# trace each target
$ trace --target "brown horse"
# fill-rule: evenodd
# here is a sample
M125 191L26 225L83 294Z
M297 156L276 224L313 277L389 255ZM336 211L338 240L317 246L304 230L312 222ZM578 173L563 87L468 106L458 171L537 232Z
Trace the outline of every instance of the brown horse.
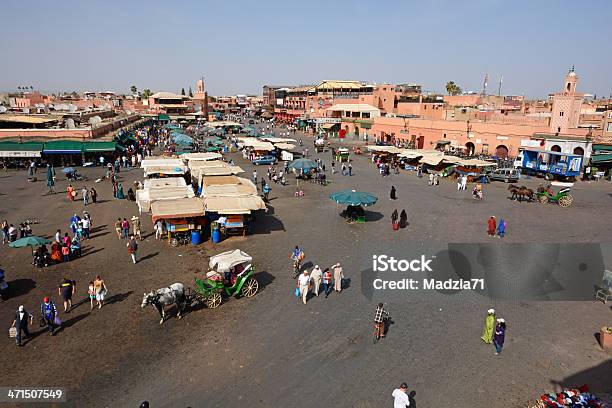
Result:
M526 197L530 201L534 201L534 191L530 189L525 186L518 187L518 186L512 184L508 186L508 190L512 193L511 199L516 199L520 202L526 199Z

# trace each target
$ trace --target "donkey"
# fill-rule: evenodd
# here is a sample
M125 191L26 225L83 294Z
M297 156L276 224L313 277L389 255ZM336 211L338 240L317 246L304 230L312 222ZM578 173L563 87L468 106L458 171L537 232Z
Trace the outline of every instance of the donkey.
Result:
M184 285L181 283L174 283L168 287L159 289L155 291L152 291L144 294L141 306L143 308L148 305L153 305L157 310L161 318L160 321L160 325L164 322L166 315L164 309L164 307L174 304L177 306L178 311L177 316L180 320L182 316L181 313L186 304L186 299Z

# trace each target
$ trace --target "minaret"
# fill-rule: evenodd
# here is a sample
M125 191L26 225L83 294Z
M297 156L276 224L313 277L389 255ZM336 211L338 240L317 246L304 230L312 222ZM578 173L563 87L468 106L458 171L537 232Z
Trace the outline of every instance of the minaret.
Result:
M550 125L550 131L553 133L565 133L570 129L578 127L581 107L584 94L576 93L579 76L575 72L574 65L564 77L564 87L562 92L554 93Z
M564 92L565 93L569 95L572 95L576 93L576 88L578 80L579 79L576 73L575 74L574 66L572 66L568 73L565 77L565 81Z

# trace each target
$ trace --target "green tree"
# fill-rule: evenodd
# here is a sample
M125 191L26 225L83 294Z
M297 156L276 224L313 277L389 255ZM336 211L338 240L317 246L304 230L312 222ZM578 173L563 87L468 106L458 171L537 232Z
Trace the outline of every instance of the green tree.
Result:
M148 99L152 94L151 90L147 88L148 89L144 89L142 93L142 98L144 99Z
M130 89L132 93L132 94L136 94L137 92L137 87L134 85L133 84L130 88Z
M188 95L189 97L193 97L193 94L191 86L190 85Z
M182 96L186 95L185 90L183 87L181 90L181 95L184 95Z
M452 81L448 81L450 82L447 82L446 87L447 93L450 95L457 95L461 94L462 90L457 84Z

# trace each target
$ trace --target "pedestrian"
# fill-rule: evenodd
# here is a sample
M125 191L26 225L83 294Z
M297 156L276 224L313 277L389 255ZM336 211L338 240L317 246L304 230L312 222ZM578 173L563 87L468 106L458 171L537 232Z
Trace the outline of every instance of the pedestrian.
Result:
M342 289L342 281L344 278L343 269L340 263L336 263L336 264L332 266L334 281L334 290L338 293L340 293Z
M318 298L319 293L319 289L321 285L323 273L319 266L320 265L315 265L310 275L312 279L315 296L317 296Z
M62 250L61 248L63 258L63 262L69 262L70 260L70 246L66 244L62 245Z
M96 295L95 291L94 282L92 281L90 281L88 287L88 295L90 302L90 310L93 310L94 306L94 302L96 299Z
M127 239L129 236L130 224L128 220L124 217L122 223L121 222L122 233L122 237Z
M22 331L24 335L23 339L28 339L30 335L29 331L28 326L33 324L33 316L25 310L24 306L21 304L16 312L14 320L11 327L16 327L16 346L22 346Z
M501 353L505 339L506 329L506 324L504 319L500 318L497 321L493 338L493 341L496 349L495 356Z
M495 326L496 317L495 314L495 310L491 308L487 312L487 317L486 315L483 331L481 338L485 344L491 344L493 340L493 333Z
M391 216L392 222L392 224L395 228L395 224L397 224L398 217L398 213L397 209L394 209Z
M332 159L331 164L332 174L335 174L336 173L335 164L335 163Z
M116 198L117 198L118 187L118 183L117 182L113 180L112 182L113 190L113 197Z
M159 240L162 236L163 232L163 228L161 220L157 220L154 225L155 234L155 238Z
M390 198L391 200L395 200L397 199L396 194L396 189L393 185L391 188L390 194Z
M55 330L57 314L57 309L55 303L47 297L44 297L41 306L41 314L42 318L46 324L48 331L51 336L55 335L54 329Z
M70 218L70 227L71 229L73 234L75 234L77 233L78 223L81 219L76 213Z
M263 187L262 189L264 201L267 202L269 201L269 194L271 190L270 186L266 183Z
M133 233L133 235L138 237L138 239L142 241L141 228L141 223L138 216L133 216L131 219L132 223Z
M131 256L133 263L136 264L137 262L137 254L138 244L135 238L135 235L132 234L127 244L128 252Z
M487 222L488 230L488 235L494 237L496 233L496 218L495 216L491 216L488 220Z
M89 191L86 186L84 188L83 186L82 193L84 206L87 206L89 203Z
M407 395L407 391L408 387L406 383L402 383L399 388L395 389L392 393L392 397L394 398L394 404L393 408L405 408L410 405L409 396Z
M93 283L95 296L97 302L98 308L99 310L102 307L107 293L107 288L105 284L105 281L100 277L102 276L98 275L97 276Z
M299 290L303 303L306 304L307 302L307 296L308 294L310 281L311 279L309 275L307 270L304 270L303 274L301 274L298 278L298 282L297 282Z
M71 311L72 305L72 297L75 292L76 282L65 277L64 277L62 282L58 288L58 295L62 296L64 307L64 312L67 313Z
M347 169L346 164L343 163L341 167L341 173L344 177L346 174Z
M3 220L5 221L2 221L2 243L3 245L9 242L10 242L9 229L9 225L7 220Z
M116 222L115 223L115 229L119 240L120 239L122 238L122 223L121 218L118 218Z
M433 173L429 173L429 178L428 185L431 186L433 185L434 181L434 175Z
M500 239L503 238L504 238L506 232L507 222L502 218L501 218L497 227L497 234Z
M324 268L322 280L324 293L326 298L328 297L332 290L332 274L330 270L330 268Z
M90 190L90 194L93 205L97 203L97 192L93 187Z
M399 227L401 228L405 228L407 225L407 214L405 210L406 209L402 209L399 219Z
M62 241L61 236L61 230L59 229L58 228L55 234L55 240L56 242L61 244Z
M83 237L84 239L88 239L90 238L90 234L91 220L89 217L84 217L81 221L82 231Z
M437 172L435 175L434 173L433 181L433 185L438 186L439 184L439 180Z
M462 185L463 177L462 175L458 175L457 180L457 189L458 191L462 189Z
M76 193L73 186L70 184L69 184L66 190L67 192L67 199L73 202L76 195Z
M352 176L352 165L350 162L348 165L348 175L351 176Z
M257 170L253 170L252 179L253 177L253 183L257 185L257 178L258 180Z
M8 233L10 242L14 242L17 240L18 232L17 228L15 228L13 224L9 224Z

